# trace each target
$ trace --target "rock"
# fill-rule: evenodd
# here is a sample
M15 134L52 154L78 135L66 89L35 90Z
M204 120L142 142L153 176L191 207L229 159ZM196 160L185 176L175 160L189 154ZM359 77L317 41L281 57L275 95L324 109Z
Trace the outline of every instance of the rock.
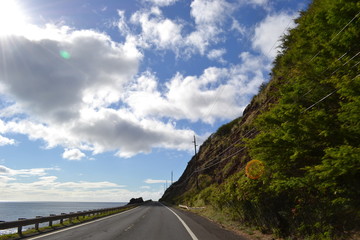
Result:
M134 204L143 203L144 201L142 197L138 197L140 198L132 198L128 204L129 205L130 204Z

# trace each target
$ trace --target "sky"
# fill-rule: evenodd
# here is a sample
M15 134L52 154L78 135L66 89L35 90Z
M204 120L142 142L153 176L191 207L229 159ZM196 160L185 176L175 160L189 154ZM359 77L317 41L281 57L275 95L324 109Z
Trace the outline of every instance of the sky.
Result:
M244 109L258 91L261 84L268 81L272 63L279 51L280 37L296 25L293 20L308 7L310 0L54 0L0 0L0 201L86 201L127 202L134 197L157 200L161 197L166 187L171 184L171 172L175 181L180 177L194 153L193 137L195 136L199 145L221 125L241 116Z

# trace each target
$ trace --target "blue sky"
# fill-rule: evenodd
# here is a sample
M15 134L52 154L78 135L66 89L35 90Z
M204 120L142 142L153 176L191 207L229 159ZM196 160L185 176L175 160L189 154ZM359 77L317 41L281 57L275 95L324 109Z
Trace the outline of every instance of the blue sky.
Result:
M309 0L139 0L75 0L7 0L0 3L0 201L127 201L134 196L157 200L162 195L166 182L170 183L172 170L175 181L179 178L194 153L192 142L194 134L200 144L221 125L239 116L263 82L268 81L272 62L278 51L279 39L288 29L295 26L293 20L309 5Z

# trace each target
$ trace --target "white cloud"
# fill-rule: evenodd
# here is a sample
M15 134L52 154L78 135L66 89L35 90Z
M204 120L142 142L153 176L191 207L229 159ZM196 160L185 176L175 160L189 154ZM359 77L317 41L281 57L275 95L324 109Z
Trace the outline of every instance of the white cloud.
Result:
M210 51L209 52L207 56L209 59L221 62L221 63L225 63L225 61L222 56L225 54L226 54L226 49L222 48L220 49L214 49Z
M6 40L0 38L1 66L6 68L0 72L0 92L11 103L3 109L6 114L6 121L0 120L0 134L17 133L26 135L32 140L43 140L47 149L62 145L65 149L62 157L73 160L78 160L86 156L82 151L90 151L95 154L113 150L117 156L128 158L140 153L149 153L154 148L189 150L193 147L189 141L195 132L188 129L178 129L173 120L200 121L211 124L218 120L226 120L240 116L250 97L257 92L257 88L264 80L262 71L264 67L262 60L245 53L241 55L241 63L227 68L208 67L199 76L177 73L167 82L160 85L156 75L150 71L138 73L138 69L143 57L139 47L154 47L158 49L171 49L185 54L197 51L204 54L209 58L224 63L223 55L227 52L223 47L210 50L210 45L220 40L219 36L224 30L224 23L231 19L232 5L223 0L196 0L191 3L191 15L194 22L193 31L183 32L183 23L178 20L174 21L164 17L159 6L135 12L128 24L124 12L119 11L119 28L125 36L125 41L121 43L115 42L107 35L91 30L75 30L65 26L48 25L44 28L30 26L37 34L24 33L24 37L14 36ZM137 36L129 26L129 23L140 26L141 32ZM257 41L259 37L255 34L254 47L263 46ZM59 51L65 51L62 58Z
M129 34L130 34L130 30L129 27L126 22L125 11L118 10L118 13L119 19L116 24L121 34L125 36Z
M43 176L47 175L47 171L57 171L61 169L55 167L53 168L42 168L24 169L16 170L5 167L7 166L0 165L0 175L7 176L17 176L24 177L39 176Z
M182 38L181 34L182 28L181 24L167 18L164 18L160 9L158 8L153 8L150 10L138 11L132 15L131 20L132 24L139 24L142 30L140 35L137 36L137 44L143 47L149 47L149 44L154 47L160 49L172 49L176 51L181 46Z
M151 191L147 189L140 191L132 191L118 187L93 189L95 188L77 188L75 192L72 188L60 188L51 184L49 185L41 185L43 182L25 183L1 183L1 176L0 178L0 186L3 190L1 196L3 201L22 201L24 198L28 201L42 201L45 199L49 201L90 201L88 200L99 202L128 202L132 198L143 197L144 200L150 199L157 200L162 197L163 191L159 190L155 191ZM97 183L89 183L93 185Z
M272 1L266 0L238 0L238 3L241 5L252 5L254 7L258 7L258 6L263 8L268 11L271 11L272 10L270 6L269 6L271 2Z
M135 75L142 56L135 46L131 39L122 44L114 42L106 35L89 30L75 31L62 27L55 32L53 25L50 30L47 28L38 30L43 32L43 39L32 40L29 38L16 36L0 45L0 51L3 56L0 60L0 66L7 66L0 74L1 93L17 103L7 107L7 116L11 117L11 114L26 113L29 117L11 119L6 122L0 120L0 133L19 133L27 135L33 140L40 139L44 140L47 148L62 146L66 148L63 157L74 160L83 157L81 150L89 150L96 154L106 151L117 151L117 155L121 157L130 157L141 152L149 153L153 147L159 147L183 150L191 149L188 141L195 132L188 130L176 129L174 125L162 122L153 118L149 119L139 118L126 108L114 109L109 106L113 104L120 104L125 93L124 87L130 83ZM58 52L63 50L67 52L62 58ZM50 31L50 38L46 38L46 31Z
M16 170L0 165L0 176L1 200L14 200L19 201L26 199L29 201L40 201L44 199L51 201L90 201L100 201L127 202L134 197L142 197L145 199L150 199L157 200L162 196L162 191L132 191L125 189L126 186L106 181L92 182L87 181L67 182L62 182L55 176L48 175L48 171L59 170L56 168L47 168L25 169ZM25 177L35 177L29 181L25 182L20 179Z
M64 159L73 160L80 160L87 155L85 155L85 154L78 149L68 149L66 148L62 156Z
M132 113L122 110L102 109L97 112L94 110L87 110L83 117L76 121L70 122L71 126L61 125L46 126L46 125L32 122L28 120L14 121L6 123L4 127L7 132L14 132L28 135L31 140L42 139L47 143L47 148L51 148L59 145L68 148L76 148L80 150L89 150L96 154L106 151L118 151L117 155L121 157L131 157L141 152L146 153L150 152L152 147L159 147L182 150L192 149L189 141L195 133L191 130L185 130L177 129L171 124L149 119L137 119Z
M168 6L173 4L179 0L145 0L143 1L149 2L155 5L160 6Z
M196 24L196 30L188 35L186 38L186 43L191 46L193 46L202 54L204 54L208 47L213 43L218 43L220 40L218 35L223 32L222 26L224 22L230 15L233 9L231 4L230 4L224 0L194 0L191 4L191 15L194 19Z
M229 12L226 11L231 11L231 5L227 2L224 0L194 0L191 4L191 13L192 17L194 17L196 24L200 25L213 24L221 23L229 13Z
M11 145L15 145L16 143L14 139L10 139L2 136L0 134L0 146Z
M270 58L270 59L274 59L277 54L277 48L281 42L280 40L282 35L286 33L289 28L294 28L295 24L293 20L296 18L298 13L294 14L295 13L288 13L283 12L273 15L269 15L260 23L259 23L255 29L255 33L253 37L253 45L252 43L253 48L258 50L264 55Z
M112 42L110 38L103 34L88 30L83 31L66 31L59 34L59 40L53 40L45 38L40 40L31 40L23 37L13 36L9 44L5 43L10 41L0 39L3 43L0 47L1 54L0 65L7 68L0 73L0 80L6 94L14 98L19 106L28 113L53 121L66 121L78 117L78 109L87 105L94 107L106 106L119 99L122 87L137 71L138 65L142 55L133 49L128 49L126 45ZM65 56L66 60L59 55L60 51L65 51L71 56Z
M247 0L247 2L253 4L263 6L267 4L269 0Z
M236 31L242 35L244 35L246 31L246 30L245 26L243 26L234 18L232 18L232 23L231 30L235 30Z
M144 182L148 184L156 184L170 182L169 180L162 180L150 179L146 179Z
M230 16L233 9L231 4L224 0L195 0L190 5L191 9L190 14L194 22L191 30L185 28L189 28L190 24L178 19L174 20L165 17L159 7L162 4L155 4L155 7L140 10L134 13L131 17L130 21L133 25L142 27L140 33L135 34L135 30L129 32L127 37L135 38L136 45L142 48L148 48L153 47L162 50L173 50L178 57L180 55L188 57L195 53L205 54L210 45L221 42L220 34L224 32L223 27L225 22ZM120 14L119 27L120 33L129 27L124 20L123 15ZM153 2L164 2L168 3L170 1L162 1L150 0Z
M152 187L148 186L140 186L141 189L150 189Z
M158 86L156 76L148 72L143 73L131 87L128 91L124 100L133 110L136 116L141 117L169 117L175 119L189 119L192 121L201 121L211 123L219 119L231 119L241 114L249 99L252 95L257 93L259 87L264 80L262 71L266 65L263 62L261 58L257 58L245 52L241 56L241 64L228 68L222 68L210 67L204 70L203 74L199 76L184 76L178 72L165 86ZM151 105L145 104L149 102L153 103ZM161 93L159 89L163 90Z

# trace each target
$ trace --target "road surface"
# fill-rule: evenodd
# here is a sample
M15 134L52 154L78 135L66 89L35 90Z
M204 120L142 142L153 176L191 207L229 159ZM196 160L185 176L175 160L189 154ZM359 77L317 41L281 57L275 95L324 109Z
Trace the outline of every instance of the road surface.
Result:
M217 240L221 239L232 240L247 240L241 237L221 228L217 225L202 217L189 213L167 207L158 202L151 202L131 210L83 224L67 228L57 231L29 238L33 240L76 240L109 240L120 239L143 240L203 240Z

